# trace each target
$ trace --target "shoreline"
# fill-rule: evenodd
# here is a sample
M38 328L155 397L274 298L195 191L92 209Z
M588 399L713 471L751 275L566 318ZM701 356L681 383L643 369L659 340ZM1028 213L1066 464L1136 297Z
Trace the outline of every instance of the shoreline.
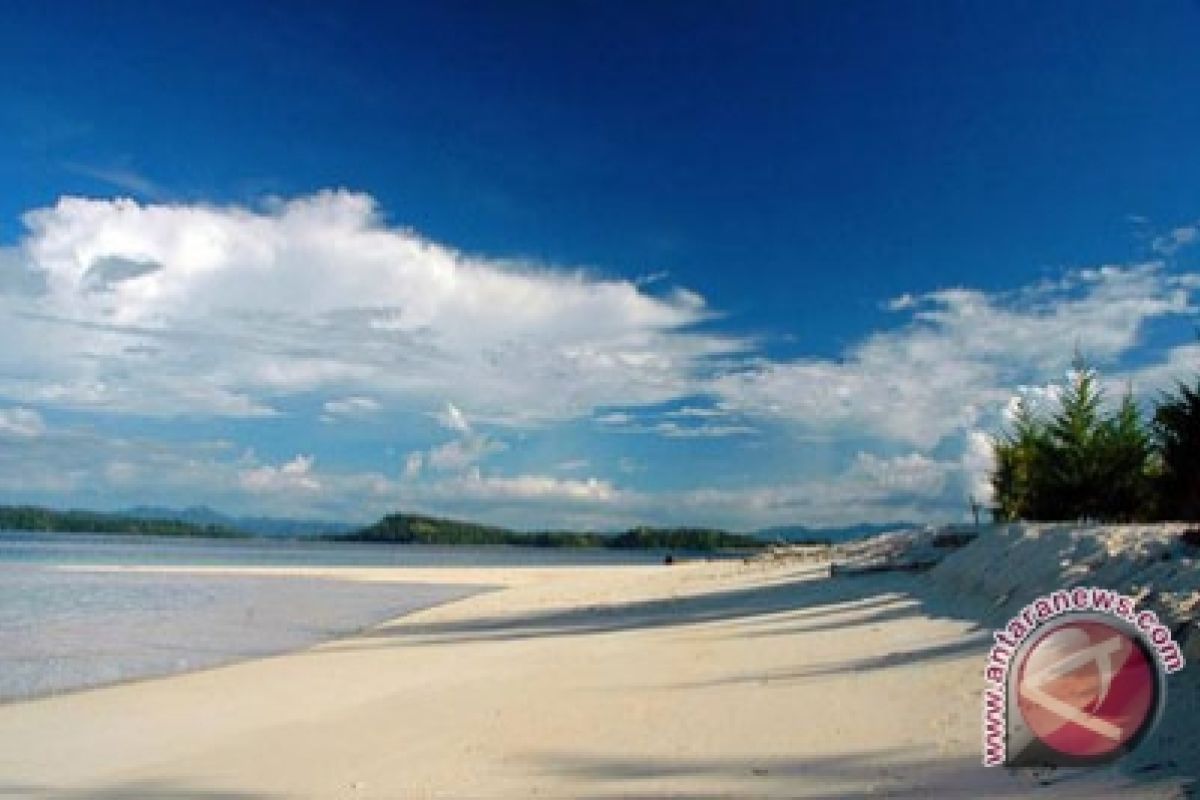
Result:
M0 706L0 775L31 798L166 797L260 800L283 797L570 796L711 796L850 797L947 795L985 797L1060 796L1168 798L1178 783L1106 773L1041 778L980 767L978 720L984 645L980 625L934 591L924 575L893 574L829 580L820 565L712 562L660 567L490 568L487 576L502 588L395 618L365 631L299 651L196 672ZM454 581L477 582L478 570L452 570ZM412 570L397 570L390 578L413 579ZM383 578L374 567L362 579Z
M347 636L360 635L391 620L496 588L481 584L442 582L435 579L367 581L334 571L302 573L287 570L171 569L127 567L19 565L0 565L0 706L214 669L251 660L284 656ZM39 614L40 605L51 606Z

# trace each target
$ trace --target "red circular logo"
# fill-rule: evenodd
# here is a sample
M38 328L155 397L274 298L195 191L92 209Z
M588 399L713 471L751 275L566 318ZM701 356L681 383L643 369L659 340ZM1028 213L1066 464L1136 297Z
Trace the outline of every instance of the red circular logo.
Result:
M1069 757L1100 760L1121 755L1153 724L1159 699L1158 675L1150 656L1135 635L1108 623L1089 619L1065 621L1041 633L1025 652L1017 674L1016 693L1020 712L1031 732L1048 747Z

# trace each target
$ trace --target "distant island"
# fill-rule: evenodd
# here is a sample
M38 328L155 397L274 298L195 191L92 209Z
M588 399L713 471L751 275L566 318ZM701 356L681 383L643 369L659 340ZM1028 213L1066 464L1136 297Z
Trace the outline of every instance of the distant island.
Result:
M868 537L892 531L910 529L919 526L915 523L903 521L882 523L865 523L843 526L819 527L810 527L802 525L789 525L766 528L756 531L754 537L771 542L782 542L794 544L830 544Z
M350 532L359 528L360 524L320 520L257 516L232 516L202 505L197 505L179 509L155 506L138 506L118 511L117 515L155 520L177 520L203 526L214 526L239 531L258 537L303 538Z
M13 530L38 532L124 534L185 537L245 538L251 535L243 531L217 524L203 524L174 519L150 518L121 514L113 514L79 510L57 510L34 506L0 506L0 530Z
M603 533L568 531L522 532L490 525L423 515L398 513L389 515L369 526L351 530L345 525L331 525L323 535L313 536L311 527L305 529L310 539L334 542L484 546L489 545L693 551L700 552L761 549L768 543L756 537L715 529L691 527L635 527L621 533ZM58 510L33 506L0 506L0 530L64 533L90 533L185 537L249 538L269 535L228 524L151 516L149 509L143 507L127 513L106 513L78 510ZM193 518L234 519L206 510L206 515L192 514Z
M707 552L721 550L750 550L763 548L767 543L754 537L715 529L686 527L666 528L639 526L619 534L608 534L567 531L551 531L524 533L500 527L421 515L392 514L372 525L355 532L328 537L333 540L403 544L472 545L503 545L553 547L603 547L615 549L662 549Z

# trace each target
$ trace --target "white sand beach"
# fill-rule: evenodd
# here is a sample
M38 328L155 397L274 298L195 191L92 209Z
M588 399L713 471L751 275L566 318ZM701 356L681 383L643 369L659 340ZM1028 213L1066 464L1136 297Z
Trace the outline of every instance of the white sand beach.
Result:
M980 766L979 700L986 629L931 589L927 575L889 574L828 580L824 565L716 562L685 565L522 569L295 570L354 579L483 583L506 587L415 614L357 635L300 652L187 674L0 706L0 797L264 800L268 798L547 797L1184 797L1177 781L1113 773L1014 774Z

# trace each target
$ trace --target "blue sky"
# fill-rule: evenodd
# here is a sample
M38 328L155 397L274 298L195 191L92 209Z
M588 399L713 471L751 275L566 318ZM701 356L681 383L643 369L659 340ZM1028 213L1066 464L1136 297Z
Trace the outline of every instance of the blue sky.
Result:
M1129 380L1144 397L1200 366L1194 339L1200 178L1200 6L1189 2L1141 4L616 3L236 4L109 3L58 11L36 3L5 5L0 48L0 310L10 335L0 355L0 499L103 507L204 502L231 510L363 518L397 507L483 517L520 525L618 526L634 520L756 525L961 516L968 495L985 493L986 442L1015 394L1045 395L1080 345L1118 389Z

